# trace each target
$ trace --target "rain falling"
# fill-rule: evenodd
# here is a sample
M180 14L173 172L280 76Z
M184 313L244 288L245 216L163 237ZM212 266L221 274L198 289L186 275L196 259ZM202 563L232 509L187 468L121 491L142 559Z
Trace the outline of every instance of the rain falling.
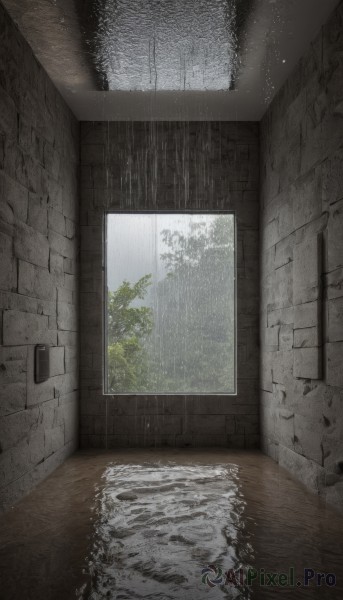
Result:
M107 384L109 393L198 393L233 393L235 389L235 251L234 215L227 213L208 214L200 213L184 214L143 213L139 214L108 214L107 219Z

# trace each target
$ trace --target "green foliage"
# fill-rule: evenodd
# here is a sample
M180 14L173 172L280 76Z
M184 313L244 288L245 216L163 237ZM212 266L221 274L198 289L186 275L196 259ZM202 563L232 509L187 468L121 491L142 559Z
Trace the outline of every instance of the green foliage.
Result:
M144 299L149 285L151 285L151 275L145 275L134 285L126 281L114 292L108 291L107 327L108 335L108 384L109 392L114 393L137 391L145 391L148 381L148 370L146 354L143 346L145 338L151 333L153 324L151 309L143 306L132 306L133 303Z

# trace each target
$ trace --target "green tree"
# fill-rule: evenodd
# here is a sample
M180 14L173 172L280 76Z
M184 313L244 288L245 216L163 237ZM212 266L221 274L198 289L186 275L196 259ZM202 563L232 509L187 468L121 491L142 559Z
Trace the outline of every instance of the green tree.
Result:
M162 256L167 269L167 277L157 285L157 299L154 312L154 330L150 340L151 365L156 366L154 375L159 391L204 393L233 391L234 387L235 326L234 321L234 241L233 220L219 214L209 225L194 222L188 232L166 230L162 232L163 240L168 249Z
M152 309L140 305L139 301L145 298L148 288L151 284L151 275L146 275L134 284L124 281L116 291L108 291L107 319L108 345L107 367L108 373L108 389L110 393L137 392L143 392L147 390L149 379L149 372L146 352L144 348L144 341L151 332L153 326Z

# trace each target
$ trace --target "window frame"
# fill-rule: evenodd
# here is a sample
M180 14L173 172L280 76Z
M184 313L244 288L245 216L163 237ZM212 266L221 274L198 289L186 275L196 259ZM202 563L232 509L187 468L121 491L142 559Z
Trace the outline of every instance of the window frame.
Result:
M238 376L237 361L238 347L237 281L237 211L233 210L204 210L198 209L194 210L190 209L184 210L165 210L119 209L111 210L109 209L103 212L103 231L102 258L103 282L102 289L103 295L102 308L103 316L102 320L103 326L103 339L102 350L103 354L102 393L104 396L117 397L133 396L142 397L156 397L175 396L192 397L196 396L207 397L237 397L238 393ZM107 278L107 228L108 216L118 214L131 215L149 214L153 215L160 214L168 214L181 215L185 214L196 215L232 215L234 219L234 339L234 391L230 393L204 393L162 392L157 393L149 392L123 392L114 394L108 391L108 375L107 364L108 360L107 343L107 319L108 315L107 304L108 299Z

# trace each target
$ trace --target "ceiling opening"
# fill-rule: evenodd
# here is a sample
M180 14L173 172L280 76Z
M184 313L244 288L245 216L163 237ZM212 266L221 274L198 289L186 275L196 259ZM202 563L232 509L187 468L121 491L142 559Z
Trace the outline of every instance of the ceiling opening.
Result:
M195 120L244 120L259 121L270 103L335 7L340 0L215 0L2 0L41 63L79 120Z

